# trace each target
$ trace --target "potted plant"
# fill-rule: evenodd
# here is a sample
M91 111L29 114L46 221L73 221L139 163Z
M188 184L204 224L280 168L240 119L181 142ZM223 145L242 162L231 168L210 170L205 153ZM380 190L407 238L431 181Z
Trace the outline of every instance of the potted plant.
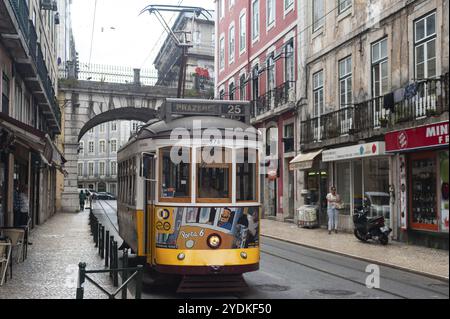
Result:
M379 119L380 125L382 128L386 128L388 124L388 118L381 118Z

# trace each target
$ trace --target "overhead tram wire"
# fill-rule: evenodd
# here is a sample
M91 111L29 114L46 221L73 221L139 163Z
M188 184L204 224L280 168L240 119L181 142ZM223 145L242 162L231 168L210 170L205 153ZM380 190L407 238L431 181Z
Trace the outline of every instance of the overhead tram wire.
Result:
M91 60L92 56L93 44L94 35L95 27L96 16L97 6L97 0L95 0L94 7L94 13L92 27L91 39L90 48L89 63L88 67L90 68Z

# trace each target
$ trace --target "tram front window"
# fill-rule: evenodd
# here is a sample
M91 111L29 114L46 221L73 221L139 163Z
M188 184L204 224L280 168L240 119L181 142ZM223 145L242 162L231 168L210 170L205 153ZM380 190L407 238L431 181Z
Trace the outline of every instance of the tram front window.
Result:
M171 148L165 148L160 150L160 158L162 159L161 172L161 198L171 198L190 199L190 163L186 162L189 160L182 161L179 163L174 162L171 157ZM189 157L189 149L184 147L183 152Z
M231 201L231 192L230 188L231 168L230 151L225 151L221 148L215 148L210 150L207 148L203 148L199 151L198 155L200 159L200 164L198 164L197 172L198 182L198 199L203 200L211 199Z
M257 165L257 154L256 150L252 149L239 149L236 153L236 170L237 174L236 183L236 197L238 201L256 201L257 197L256 193L257 181L256 179L257 173L256 169Z

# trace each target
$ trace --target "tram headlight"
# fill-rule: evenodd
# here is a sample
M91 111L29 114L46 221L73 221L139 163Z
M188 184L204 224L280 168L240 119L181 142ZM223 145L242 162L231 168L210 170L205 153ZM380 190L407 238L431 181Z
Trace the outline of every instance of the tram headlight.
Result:
M222 241L220 236L216 234L212 234L214 235L210 235L207 240L208 246L213 249L216 249L220 247Z

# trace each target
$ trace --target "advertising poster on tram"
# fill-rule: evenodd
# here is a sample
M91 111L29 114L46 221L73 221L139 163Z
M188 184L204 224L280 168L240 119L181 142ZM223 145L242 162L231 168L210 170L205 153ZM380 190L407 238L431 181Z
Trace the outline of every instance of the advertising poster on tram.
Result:
M259 207L243 207L235 208L223 207L219 208L209 207L158 207L156 210L156 244L158 248L202 250L208 250L208 237L215 235L219 235L222 241L220 248L225 249L248 248L254 248L259 246Z

